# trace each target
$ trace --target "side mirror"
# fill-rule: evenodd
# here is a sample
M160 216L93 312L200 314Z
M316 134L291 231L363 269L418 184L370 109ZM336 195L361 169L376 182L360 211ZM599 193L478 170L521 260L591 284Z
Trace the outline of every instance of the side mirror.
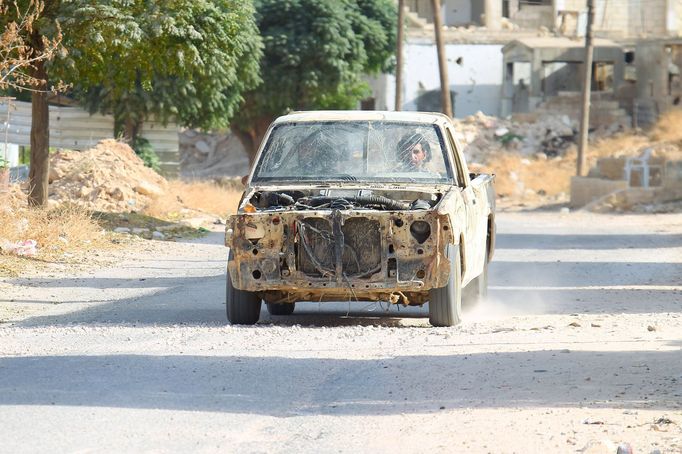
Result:
M241 182L245 187L246 185L249 177L248 173L247 175L245 175L241 178Z

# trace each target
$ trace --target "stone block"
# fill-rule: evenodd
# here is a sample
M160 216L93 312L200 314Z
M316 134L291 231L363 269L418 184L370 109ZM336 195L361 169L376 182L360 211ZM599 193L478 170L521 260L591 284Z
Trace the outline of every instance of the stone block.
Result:
M671 190L682 190L682 161L668 161L665 166L664 176L663 181L663 188Z
M625 157L612 158L614 157L610 157L608 158L602 158L597 161L597 165L599 173L602 179L615 180L624 180L624 175Z
M591 202L601 198L613 192L623 190L628 187L628 183L623 180L610 180L598 178L582 177L575 176L571 178L571 190L570 205L574 208L579 208L584 206Z

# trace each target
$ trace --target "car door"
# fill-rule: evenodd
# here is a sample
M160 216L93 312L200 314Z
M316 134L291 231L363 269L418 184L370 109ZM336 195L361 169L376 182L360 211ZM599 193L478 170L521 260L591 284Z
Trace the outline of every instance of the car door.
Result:
M454 138L454 132L449 125L446 130L448 145L452 152L452 157L458 185L464 202L466 224L463 230L464 236L464 273L462 277L462 284L465 285L472 279L479 274L482 264L478 258L477 246L478 230L478 205L476 195L473 190L469 176L461 160L461 151L458 147L457 141Z

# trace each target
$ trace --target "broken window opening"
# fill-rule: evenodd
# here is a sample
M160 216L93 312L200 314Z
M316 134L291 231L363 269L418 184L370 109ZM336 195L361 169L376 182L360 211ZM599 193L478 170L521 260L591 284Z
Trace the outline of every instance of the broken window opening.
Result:
M441 132L434 124L412 123L378 120L374 121L350 121L285 123L277 125L272 131L254 173L253 182L276 181L372 181L414 183L448 183L453 179Z

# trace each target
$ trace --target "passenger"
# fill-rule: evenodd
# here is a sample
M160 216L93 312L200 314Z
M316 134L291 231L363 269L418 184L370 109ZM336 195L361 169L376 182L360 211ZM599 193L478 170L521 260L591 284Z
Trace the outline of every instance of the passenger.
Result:
M431 148L427 139L421 133L411 133L402 138L398 144L398 157L401 168L405 170L416 170L423 169L426 163L431 160Z

